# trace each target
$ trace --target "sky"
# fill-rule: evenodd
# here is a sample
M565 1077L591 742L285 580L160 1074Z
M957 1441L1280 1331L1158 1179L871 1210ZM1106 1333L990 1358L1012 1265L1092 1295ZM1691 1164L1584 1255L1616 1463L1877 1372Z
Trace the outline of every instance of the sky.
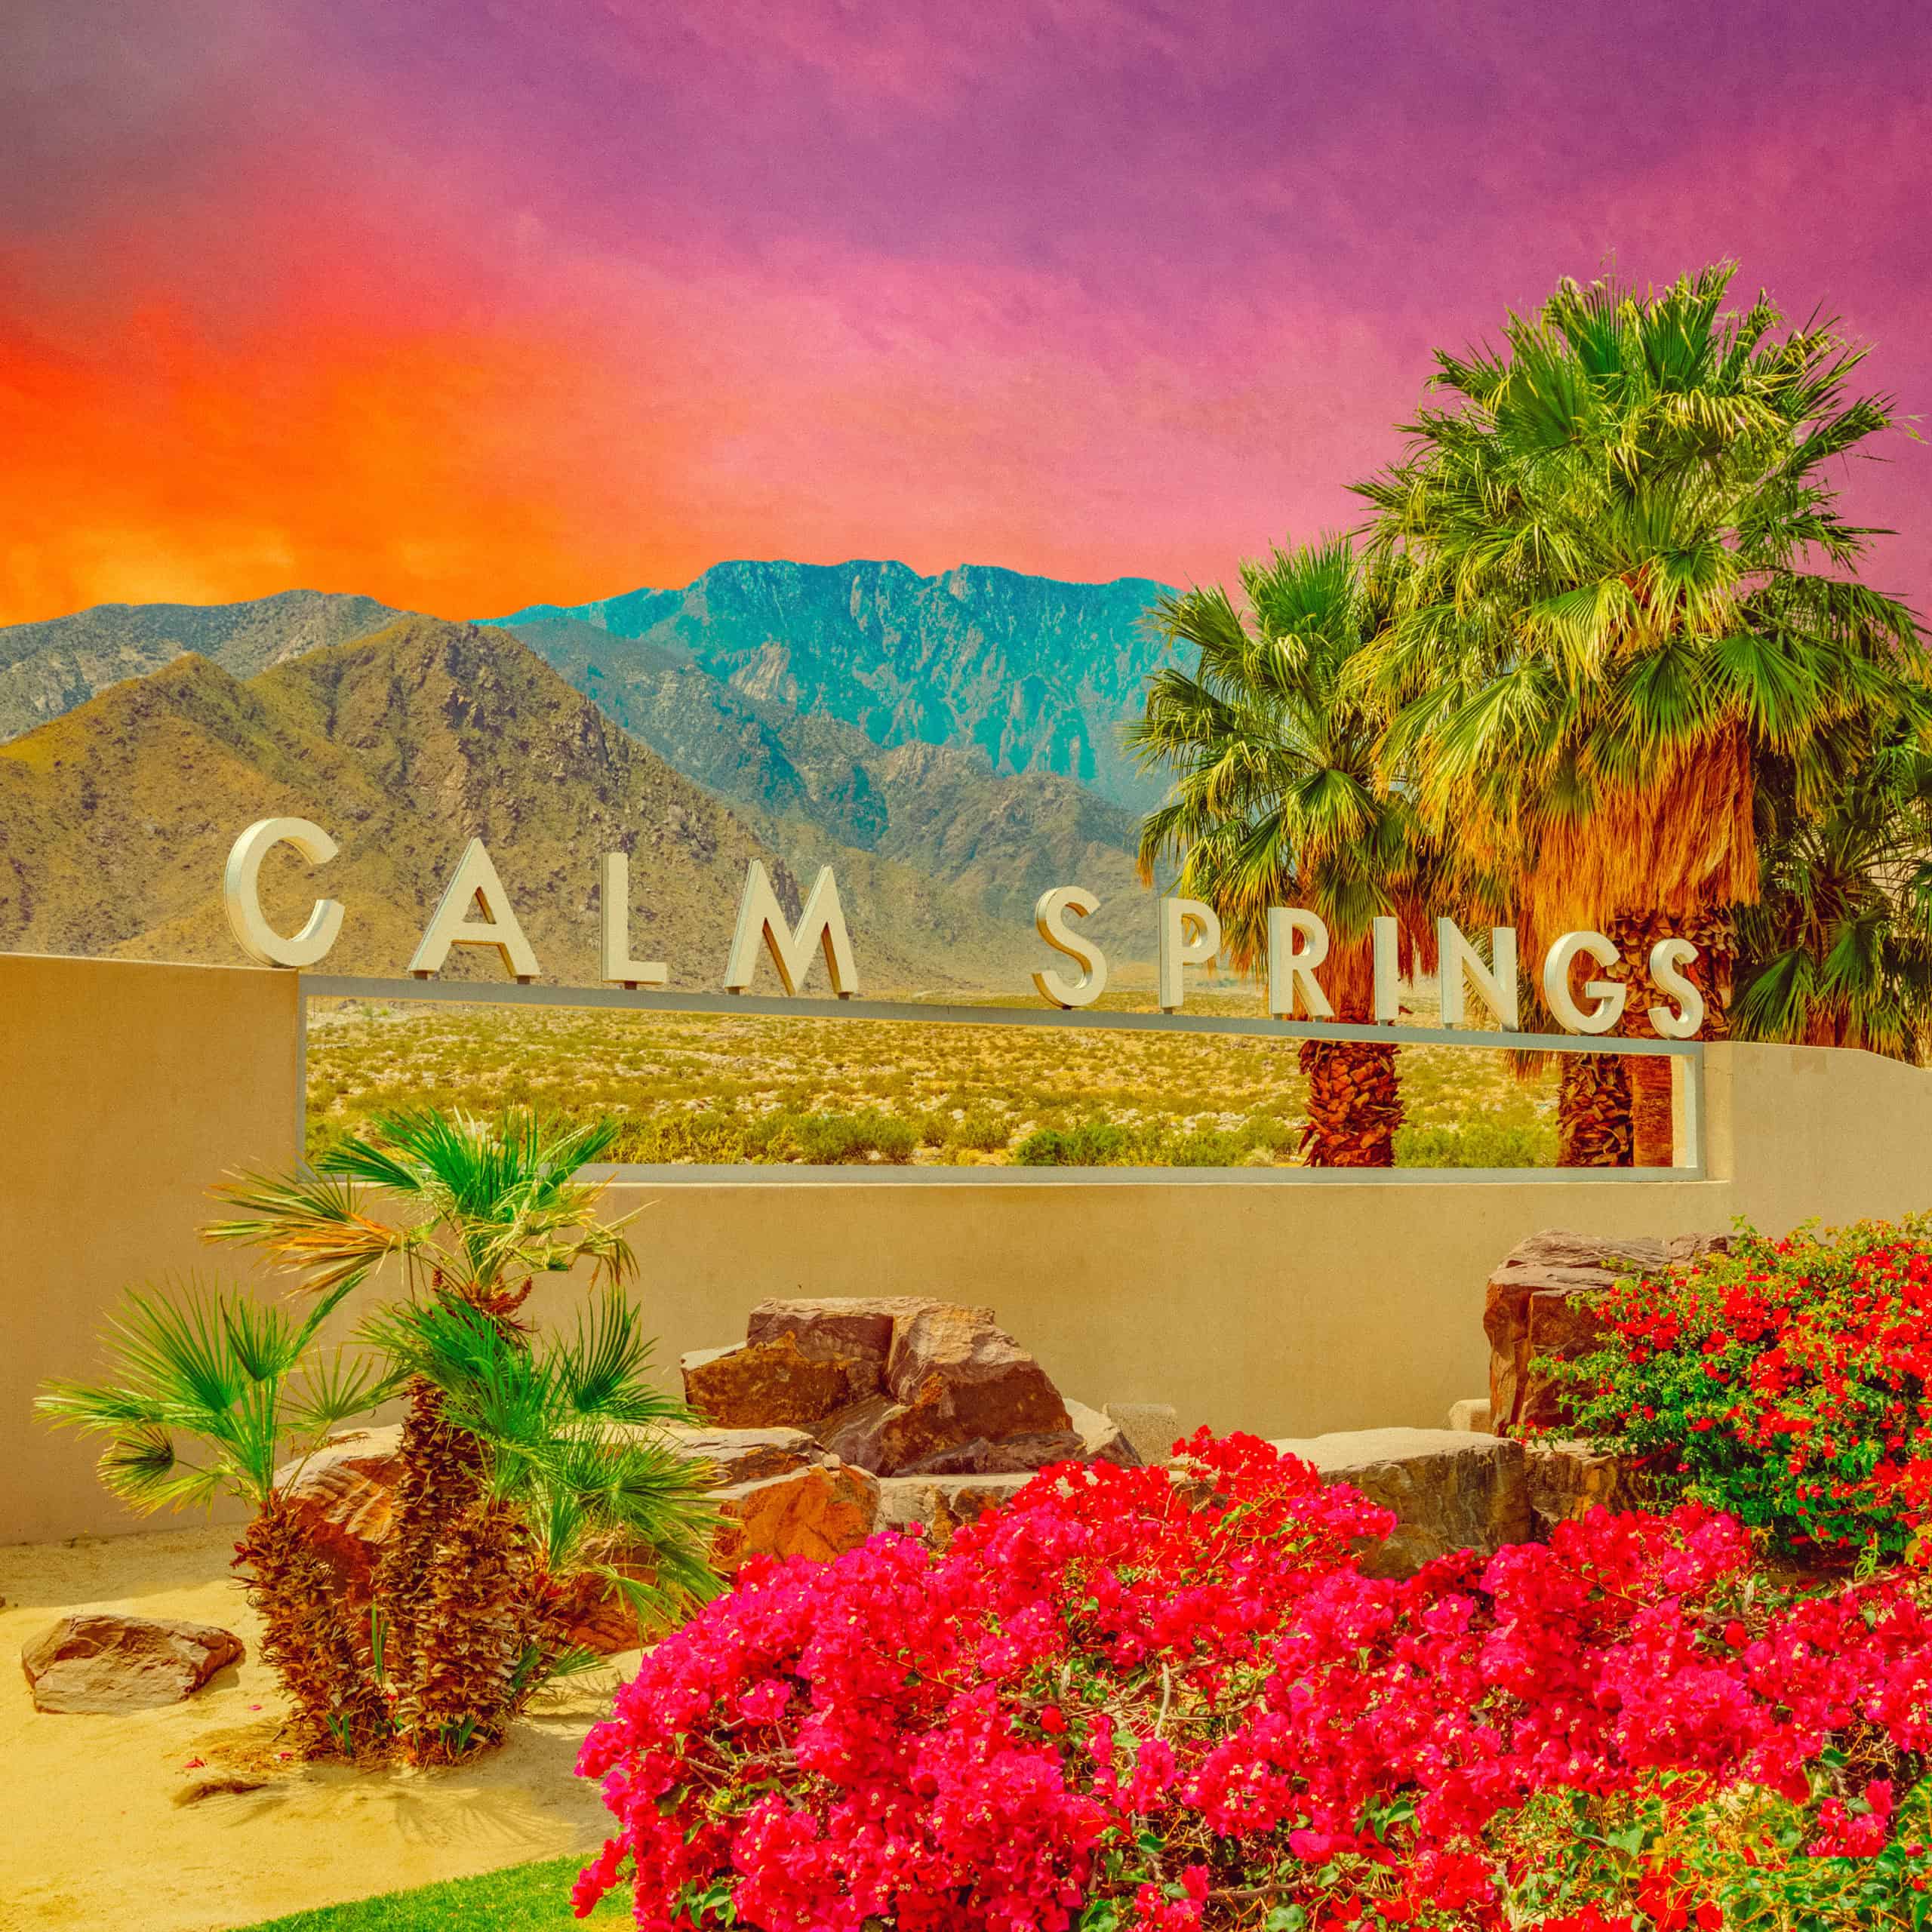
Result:
M924 572L974 561L1080 579L1225 580L1239 558L1358 519L1347 485L1396 456L1437 346L1478 343L1567 275L1661 281L1726 256L1798 318L1822 306L1872 348L1861 376L1910 417L1932 411L1932 36L1912 4L1757 5L1033 0L9 0L0 37L0 623L111 601L229 601L297 586L352 592L456 618L681 583L727 558L898 558ZM1854 511L1890 527L1872 576L1932 610L1932 452L1903 429L1845 480Z

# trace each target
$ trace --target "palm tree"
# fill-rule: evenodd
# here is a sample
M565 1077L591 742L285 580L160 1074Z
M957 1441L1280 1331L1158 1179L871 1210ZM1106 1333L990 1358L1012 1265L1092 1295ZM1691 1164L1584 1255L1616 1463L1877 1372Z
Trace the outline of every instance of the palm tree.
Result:
M377 1757L398 1749L420 1764L447 1761L496 1742L546 1684L601 1660L578 1638L616 1596L640 1639L681 1617L717 1587L707 1559L715 1519L701 1496L706 1472L672 1450L663 1426L688 1414L645 1380L650 1352L635 1310L613 1290L598 1300L568 1340L545 1338L531 1347L471 1302L429 1297L380 1312L363 1326L368 1354L323 1355L315 1346L320 1326L348 1287L323 1294L302 1323L238 1291L134 1294L112 1328L113 1379L105 1384L52 1383L37 1404L52 1420L107 1436L100 1468L109 1487L143 1510L198 1504L232 1494L254 1509L235 1559L265 1626L261 1653L289 1693L291 1734L304 1756ZM352 1608L295 1496L302 1469L333 1429L368 1411L408 1380L428 1383L475 1448L478 1478L428 1552L420 1578L380 1565L368 1606ZM406 1656L394 1644L399 1586L418 1620L417 1641Z
M1406 457L1358 489L1374 508L1367 554L1377 566L1401 561L1397 612L1357 660L1358 690L1393 715L1383 754L1389 768L1416 775L1426 822L1512 879L1530 957L1564 929L1598 926L1617 943L1632 987L1624 1031L1644 1029L1649 944L1667 931L1693 940L1710 1036L1727 1026L1737 909L1758 899L1762 869L1757 810L1761 771L1777 760L1798 817L1816 819L1837 789L1832 748L1847 729L1870 735L1890 718L1922 728L1928 712L1916 627L1909 610L1857 579L1872 534L1841 515L1829 468L1891 423L1890 399L1848 391L1862 354L1826 319L1791 329L1764 294L1740 315L1722 309L1734 266L1724 263L1640 298L1608 282L1562 284L1535 316L1510 316L1503 352L1438 352L1435 383L1459 402L1419 414ZM1639 1159L1666 1159L1667 1062L1567 1055L1563 1108L1566 1158L1628 1160L1632 1119L1645 1128Z
M1269 908L1297 903L1320 915L1332 936L1323 981L1339 1019L1362 1023L1372 1017L1371 919L1389 914L1403 920L1404 934L1426 931L1423 916L1440 866L1407 794L1377 774L1378 720L1343 688L1347 667L1386 615L1386 592L1340 539L1242 565L1247 621L1219 586L1164 598L1154 617L1169 642L1198 654L1193 669L1166 666L1149 681L1143 714L1128 733L1141 768L1172 776L1172 795L1143 820L1138 856L1144 881L1164 861L1180 860L1176 889L1214 908L1235 971L1265 971ZM1309 1040L1299 1050L1309 1091L1305 1158L1321 1166L1389 1166L1402 1113L1392 1045Z
M106 1383L51 1383L35 1404L51 1420L108 1438L98 1466L107 1488L141 1512L207 1504L224 1495L243 1498L254 1511L235 1559L265 1624L260 1653L290 1694L291 1730L303 1755L357 1756L382 1746L390 1729L384 1698L365 1666L370 1634L342 1601L336 1576L275 1478L291 1460L299 1469L333 1430L384 1398L392 1379L383 1364L315 1352L318 1331L343 1291L323 1294L301 1323L241 1292L190 1283L169 1294L134 1292L109 1331L115 1379Z
M1926 1056L1927 1014L1932 1013L1932 757L1914 744L1897 742L1847 754L1847 774L1838 795L1817 819L1796 811L1782 774L1771 771L1760 788L1761 841L1764 870L1758 902L1741 912L1734 1029L1738 1037L1866 1049L1920 1064Z
M307 1291L326 1294L356 1286L385 1261L398 1262L412 1294L474 1311L519 1346L525 1332L518 1315L538 1275L588 1266L592 1281L619 1284L635 1270L635 1259L620 1229L596 1217L602 1186L578 1180L577 1170L608 1152L618 1131L615 1121L560 1127L521 1109L491 1122L425 1109L380 1116L308 1165L281 1177L251 1174L216 1190L240 1214L204 1230L209 1239L257 1247ZM449 1572L448 1552L491 1489L491 1463L485 1441L450 1414L445 1393L432 1377L418 1373L408 1380L395 1527L372 1586L385 1607L384 1663L391 1687L408 1709L438 1663L424 1641L432 1629L451 1644L453 1611L436 1594ZM492 1699L489 1682L473 1672L454 1690L445 1672L437 1708L465 1700L479 1709Z
M577 1635L613 1596L620 1599L640 1639L677 1621L718 1588L708 1558L716 1519L703 1497L706 1472L667 1446L663 1426L690 1414L645 1380L651 1351L634 1309L614 1291L600 1298L568 1342L546 1337L528 1348L474 1306L456 1300L423 1300L389 1309L365 1324L363 1334L441 1396L446 1420L484 1446L482 1478L464 1514L448 1527L430 1561L425 1592L430 1604L417 1646L421 1667L395 1688L401 1730L419 1740L418 1761L459 1755L477 1743L494 1743L545 1682L601 1660Z

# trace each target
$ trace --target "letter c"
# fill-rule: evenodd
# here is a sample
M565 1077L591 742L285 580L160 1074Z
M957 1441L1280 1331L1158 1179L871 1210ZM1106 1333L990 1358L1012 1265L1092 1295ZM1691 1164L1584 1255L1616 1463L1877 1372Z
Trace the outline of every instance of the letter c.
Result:
M342 905L329 899L315 902L308 921L293 938L280 936L268 923L260 906L258 884L260 869L269 851L278 843L290 843L310 864L325 864L337 856L338 848L329 834L310 821L294 817L261 820L242 832L230 851L223 876L224 900L231 928L244 952L260 964L286 968L312 967L325 955L338 938L345 914Z

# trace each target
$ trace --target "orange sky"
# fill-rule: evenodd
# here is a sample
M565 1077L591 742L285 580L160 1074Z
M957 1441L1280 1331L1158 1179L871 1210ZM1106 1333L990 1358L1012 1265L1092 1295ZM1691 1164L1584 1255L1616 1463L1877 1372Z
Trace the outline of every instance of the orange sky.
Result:
M1765 8L1747 45L1651 0L1662 36L1531 9L1532 38L1511 39L1495 9L1405 0L1367 45L1340 10L1086 0L864 10L562 1L537 11L350 0L260 10L242 0L25 0L0 32L0 119L17 155L0 187L0 623L113 601L226 601L303 585L463 617L685 581L724 557L895 557L926 571L971 560L1078 577L1215 576L1273 541L1353 519L1344 485L1392 455L1438 341L1462 346L1567 272L1665 275L1727 252L1798 309L1829 298L1876 347L1871 378L1915 410L1932 394L1932 286L1921 209L1932 180L1932 109L1906 85L1919 35L1907 8L1853 7L1821 51L1799 7ZM1883 554L1887 586L1917 595L1932 573L1925 450L1901 435L1854 500L1906 533Z

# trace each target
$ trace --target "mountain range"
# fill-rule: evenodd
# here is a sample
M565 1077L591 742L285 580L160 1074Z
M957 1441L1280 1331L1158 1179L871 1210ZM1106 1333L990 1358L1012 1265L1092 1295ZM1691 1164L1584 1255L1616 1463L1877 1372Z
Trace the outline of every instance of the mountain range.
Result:
M901 565L851 565L832 571L786 565L723 565L689 589L477 626L396 613L372 599L301 591L230 607L113 606L0 631L0 733L34 724L0 746L0 949L233 958L217 891L222 857L239 826L272 811L317 817L343 845L324 888L350 906L331 970L397 972L469 835L488 842L549 977L595 978L598 852L631 851L636 953L669 960L675 986L715 985L746 860L764 858L795 912L798 878L834 864L869 987L1020 989L1044 952L1029 930L1032 902L1048 884L1079 881L1103 902L1090 925L1118 960L1146 959L1152 947L1152 905L1134 877L1134 812L1053 763L1093 768L1105 692L1124 686L1131 639L1117 586L1054 585L999 571L952 572L964 617ZM1054 611L1061 638L1106 635L1094 666L1015 638L1025 608ZM317 884L286 855L264 875L269 909L297 923ZM749 610L783 608L801 580L794 619L754 650ZM976 669L906 632L928 608ZM844 630L834 620L831 579L844 579Z
M896 562L851 561L832 567L738 561L716 565L681 590L644 589L577 606L534 605L493 621L519 629L561 617L589 626L608 640L592 663L598 677L617 682L629 677L640 645L675 650L747 696L846 722L881 748L911 743L979 749L996 774L1048 773L1073 778L1136 811L1151 804L1158 789L1136 773L1119 740L1119 724L1137 709L1143 681L1163 653L1146 616L1166 587L1140 577L1086 585L973 565L925 577Z
M598 854L620 848L632 855L633 954L667 961L674 986L716 985L748 861L762 859L795 914L798 882L783 857L719 801L677 774L503 633L412 616L367 637L304 654L243 681L196 653L112 688L60 718L0 747L0 949L232 961L220 892L222 864L236 832L257 817L288 814L315 818L337 837L340 855L319 875L280 850L263 874L263 902L272 921L292 931L321 894L341 900L348 914L328 970L398 977L468 837L487 843L547 977L593 983L597 977ZM875 989L1011 980L1025 935L1004 935L909 869L862 853L831 851L866 981ZM494 961L458 949L451 969L499 977Z

